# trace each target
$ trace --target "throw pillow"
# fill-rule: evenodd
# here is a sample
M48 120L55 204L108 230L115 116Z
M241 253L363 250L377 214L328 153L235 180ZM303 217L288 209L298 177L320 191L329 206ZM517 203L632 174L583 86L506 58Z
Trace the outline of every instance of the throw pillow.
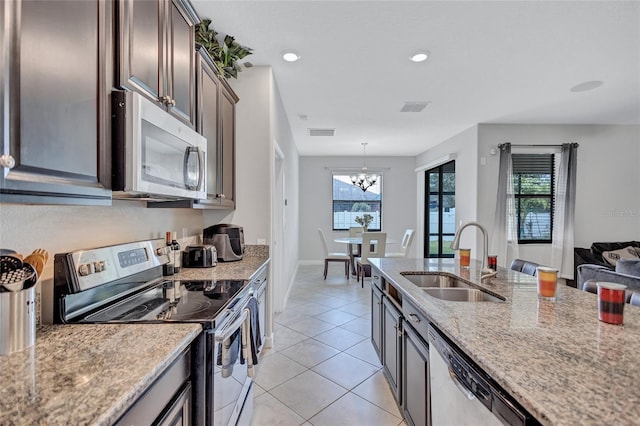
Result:
M616 272L628 275L636 276L640 277L640 259L620 259L616 265Z
M602 259L602 253L606 251L610 251L617 250L625 248L629 246L636 247L640 247L640 241L629 241L625 242L594 242L590 247L593 254L597 259Z
M604 260L613 266L616 266L617 261L621 259L636 259L640 258L640 256L636 250L636 247L629 246L622 249L610 251L604 251L602 254Z

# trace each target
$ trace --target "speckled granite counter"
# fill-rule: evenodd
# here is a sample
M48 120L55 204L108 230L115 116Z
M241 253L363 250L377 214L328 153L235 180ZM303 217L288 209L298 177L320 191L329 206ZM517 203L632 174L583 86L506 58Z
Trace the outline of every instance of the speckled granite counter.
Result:
M0 425L107 425L115 422L143 392L177 357L201 331L200 325L190 324L91 325L51 325L38 327L35 346L0 358Z
M501 269L497 277L483 287L507 298L505 303L482 303L448 302L429 296L401 275L402 271L438 271L449 272L479 284L479 264L473 261L471 271L461 270L454 259L370 259L371 263L408 299L423 311L431 321L543 424L568 425L638 424L640 418L640 307L626 305L623 326L615 326L598 321L596 295L559 285L555 302L538 301L534 277Z
M192 279L208 280L206 279L217 280L229 279L232 280L247 280L252 278L253 274L265 264L269 259L268 246L246 246L244 255L242 260L231 262L218 262L215 267L207 268L181 268L180 272L172 276L172 278L178 280L182 279L187 280Z

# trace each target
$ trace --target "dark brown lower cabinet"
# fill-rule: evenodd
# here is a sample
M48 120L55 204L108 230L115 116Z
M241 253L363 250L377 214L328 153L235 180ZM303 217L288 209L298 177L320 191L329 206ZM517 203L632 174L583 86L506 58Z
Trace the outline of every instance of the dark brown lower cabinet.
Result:
M426 426L430 424L429 407L430 400L429 389L429 353L428 344L405 322L403 328L402 351L403 357L402 362L403 366L402 381L402 390L403 400L402 407L405 419L409 425L416 426Z
M383 298L383 307L382 326L383 330L382 355L382 361L384 373L389 383L397 401L401 404L401 376L402 360L401 356L402 342L402 324L400 311L388 297Z

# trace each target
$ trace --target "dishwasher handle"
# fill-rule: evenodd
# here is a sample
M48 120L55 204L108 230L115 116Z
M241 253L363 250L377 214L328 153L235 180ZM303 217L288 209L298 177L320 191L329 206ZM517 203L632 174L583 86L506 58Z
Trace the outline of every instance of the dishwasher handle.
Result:
M449 366L448 369L451 380L453 381L456 386L461 392L468 400L474 400L476 397L473 392L468 389L467 388L463 383L461 383L456 374L454 370Z

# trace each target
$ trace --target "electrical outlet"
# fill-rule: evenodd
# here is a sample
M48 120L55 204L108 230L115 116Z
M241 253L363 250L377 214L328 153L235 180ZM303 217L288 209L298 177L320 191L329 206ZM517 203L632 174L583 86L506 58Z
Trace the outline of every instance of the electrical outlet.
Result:
M257 245L266 245L266 239L262 238L258 238L260 239L257 239Z

